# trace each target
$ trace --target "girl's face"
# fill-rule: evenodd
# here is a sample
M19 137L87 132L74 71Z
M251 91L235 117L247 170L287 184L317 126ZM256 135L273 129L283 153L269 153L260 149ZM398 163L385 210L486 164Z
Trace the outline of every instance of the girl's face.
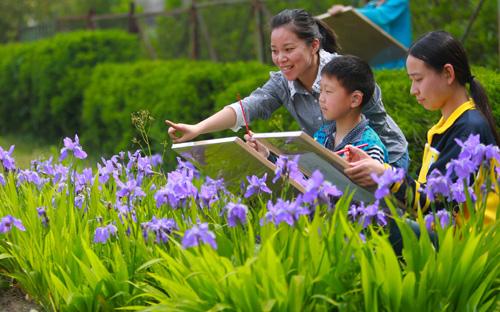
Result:
M450 87L450 78L447 71L439 72L429 66L423 61L413 56L409 55L406 62L407 72L411 81L411 86L410 93L415 96L418 102L427 110L432 111L442 109L450 95L452 91Z
M322 75L320 83L320 91L319 102L324 119L329 121L334 120L338 120L347 115L354 107L358 106L357 102L353 101L353 94L348 92L339 82L336 77L330 77L326 75Z
M275 65L279 67L286 79L290 81L298 79L302 81L301 77L309 77L317 71L314 63L319 47L319 40L315 39L309 47L304 40L298 38L296 34L285 26L273 30L271 34L271 44L272 58Z

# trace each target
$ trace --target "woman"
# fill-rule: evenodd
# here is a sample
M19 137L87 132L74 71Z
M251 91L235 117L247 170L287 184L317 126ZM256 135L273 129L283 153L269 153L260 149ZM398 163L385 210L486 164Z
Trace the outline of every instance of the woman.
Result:
M296 9L287 9L272 18L271 25L271 42L272 58L275 65L279 67L281 71L271 73L270 78L262 87L257 89L249 96L242 100L247 120L268 119L275 110L284 105L305 132L312 136L320 127L326 123L323 119L318 101L320 76L321 70L326 63L336 56L338 48L334 33L320 21L314 18L304 10ZM398 126L386 113L381 100L381 91L377 85L373 97L362 111L369 120L371 126L379 135L389 152L389 161L392 165L406 169L408 165L407 143L405 138ZM201 134L232 128L235 131L244 125L243 113L238 103L234 103L197 124L193 125L165 121L170 127L168 133L175 143L184 142L192 139Z
M478 80L472 75L465 51L460 42L444 31L434 31L423 36L410 47L406 63L407 70L411 83L410 92L425 109L432 111L441 110L441 120L428 131L420 174L416 181L407 175L402 183L396 183L392 188L396 197L410 206L424 210L429 206L429 201L424 192L419 192L427 181L428 176L436 169L443 175L447 172L447 164L453 159L458 159L461 149L454 139L466 141L471 134L479 135L480 144L489 145L498 145L500 141L486 93ZM391 166L374 161L360 149L349 146L349 155L350 167L344 171L351 179L361 185L366 186L375 184L371 177L372 173L380 175ZM489 209L496 210L496 206L488 204L485 220L487 224L489 215L492 219L497 214ZM412 188L412 203L408 202L406 188ZM470 88L470 99L467 88L468 84Z

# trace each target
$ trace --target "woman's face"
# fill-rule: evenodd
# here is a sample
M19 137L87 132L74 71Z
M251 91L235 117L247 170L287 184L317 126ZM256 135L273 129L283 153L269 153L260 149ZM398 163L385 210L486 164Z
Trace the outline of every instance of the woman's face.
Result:
M441 109L445 104L450 95L449 79L447 75L446 71L439 72L429 66L423 61L413 56L409 55L406 62L407 72L411 81L411 86L410 93L415 96L418 102L427 110L432 111Z
M309 77L311 73L315 73L316 71L314 60L319 48L319 40L314 40L311 45L307 45L305 41L297 37L296 34L285 26L273 30L271 34L271 44L272 58L275 65L279 67L286 79L290 81L300 79L302 77Z

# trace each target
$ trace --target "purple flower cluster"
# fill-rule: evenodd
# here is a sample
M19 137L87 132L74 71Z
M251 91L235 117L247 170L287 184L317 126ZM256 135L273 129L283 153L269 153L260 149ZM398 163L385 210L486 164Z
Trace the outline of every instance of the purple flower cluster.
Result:
M471 178L475 176L481 166L490 166L491 160L500 161L500 154L498 146L490 145L486 146L480 143L479 135L470 135L468 139L463 142L457 139L454 139L462 149L458 158L453 160L448 163L444 174L437 170L433 170L428 177L426 185L423 191L431 201L441 198L460 203L466 202L466 191L470 194L471 200L475 201L476 197L471 186L472 182ZM498 168L494 169L498 172Z
M99 243L104 244L109 240L111 236L115 236L116 238L117 230L116 226L112 224L108 224L107 226L101 227L97 227L94 234L94 243Z
M238 223L243 224L241 225L246 224L247 220L248 209L246 205L239 203L233 203L231 202L226 205L225 209L227 210L227 214L228 224L231 227L235 227Z
M446 210L443 209L438 211L437 210L436 214L430 213L426 215L425 215L424 219L426 227L429 231L434 230L435 226L435 224L439 224L442 229L443 227L443 229L451 224L450 221L454 220L451 217L450 213Z
M154 233L156 238L156 243L165 243L168 241L168 237L171 235L174 230L179 230L175 220L165 218L157 219L154 215L151 221L142 223L141 226L143 230L143 235L145 240L148 241L149 232Z
M215 234L209 230L207 223L201 223L196 225L195 225L190 229L185 232L182 241L182 245L185 249L197 246L201 243L209 244L213 249L217 249L217 244L215 238Z
M300 194L295 201L285 201L282 199L280 197L274 205L271 200L268 201L267 206L267 212L264 217L265 221L278 225L283 222L284 222L292 226L294 225L301 215L309 215L310 211L302 205L303 201Z
M22 231L26 230L24 226L23 225L21 220L17 219L10 215L7 215L0 220L0 233L7 233L11 231L13 227L15 227Z
M386 213L379 207L379 202L377 199L374 203L365 207L364 203L362 202L358 205L352 204L348 212L348 215L353 222L361 223L364 229L370 225L375 224L381 226L387 225Z

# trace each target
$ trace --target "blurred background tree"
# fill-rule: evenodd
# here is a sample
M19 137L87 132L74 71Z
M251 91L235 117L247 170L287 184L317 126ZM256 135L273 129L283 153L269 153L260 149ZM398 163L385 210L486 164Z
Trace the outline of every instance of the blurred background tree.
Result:
M364 4L365 0L299 0L235 1L230 4L209 5L214 0L136 0L137 12L155 10L189 9L193 3L199 6L197 11L200 41L199 58L221 61L254 60L259 52L256 46L257 19L261 18L266 26L270 17L285 8L303 8L316 15L323 13L333 4L338 3L358 7ZM499 62L498 49L498 1L488 0L411 0L411 5L414 39L431 30L442 29L450 32L458 38L462 38L465 33L471 17L481 1L482 6L477 15L465 41L465 45L472 62L476 65L498 68ZM0 5L0 42L20 40L33 40L33 36L21 36L22 30L29 26L40 25L53 25L56 19L66 16L86 15L92 9L95 14L128 13L130 0L1 0ZM144 18L140 20L141 29L143 36L154 51L151 55L164 59L188 57L193 49L190 39L190 23L192 23L192 13L186 10L177 14ZM270 64L269 52L265 45L263 59ZM267 27L263 32L265 44L270 39ZM255 7L263 2L263 11L257 11ZM113 27L108 23L102 23L96 27ZM123 27L124 23L117 23L116 27Z

